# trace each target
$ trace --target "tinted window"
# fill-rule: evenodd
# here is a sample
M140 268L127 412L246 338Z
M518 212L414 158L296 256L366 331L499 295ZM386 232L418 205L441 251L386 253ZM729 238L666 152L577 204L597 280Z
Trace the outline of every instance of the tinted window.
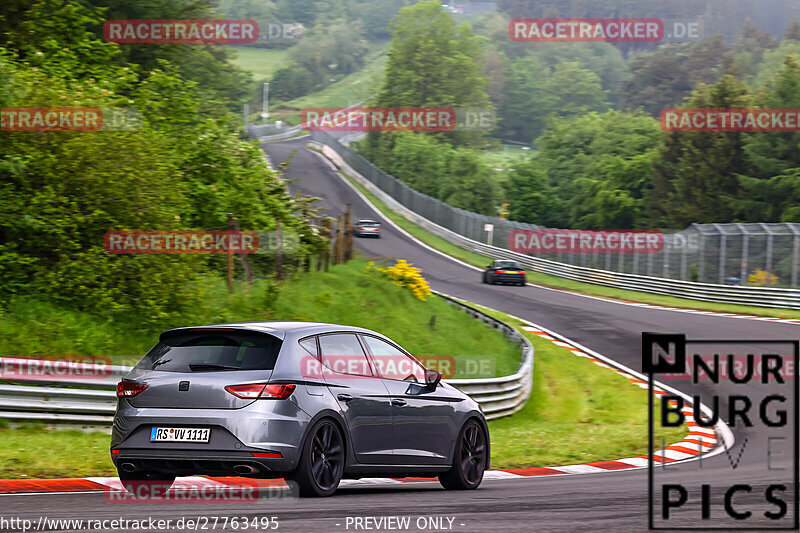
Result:
M495 264L496 267L501 268L521 268L519 264L515 261L497 261Z
M425 382L425 370L419 363L409 356L393 345L375 337L365 335L363 337L375 361L381 376L386 379L402 380L421 383Z
M235 370L273 370L282 342L271 335L261 334L237 333L223 334L185 334L169 336L161 339L144 357L135 367L139 369L175 372L189 372Z
M319 338L320 350L322 358L322 364L328 368L338 373L368 376L372 374L368 359L355 334L341 334L321 335Z

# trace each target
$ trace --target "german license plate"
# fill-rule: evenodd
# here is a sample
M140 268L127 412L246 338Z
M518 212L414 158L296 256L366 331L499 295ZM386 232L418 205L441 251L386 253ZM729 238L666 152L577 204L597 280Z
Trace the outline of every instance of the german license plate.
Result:
M150 442L193 442L208 443L210 436L210 428L181 428L159 427L153 427L151 431Z

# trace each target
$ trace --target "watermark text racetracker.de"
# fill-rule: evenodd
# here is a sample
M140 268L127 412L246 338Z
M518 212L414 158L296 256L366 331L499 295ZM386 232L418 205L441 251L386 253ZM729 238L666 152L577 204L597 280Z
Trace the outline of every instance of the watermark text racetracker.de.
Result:
M309 355L301 359L301 373L305 378L319 379L324 377L349 378L355 379L375 376L376 373L386 379L405 380L413 377L419 382L425 382L424 370L415 361L403 354L394 354L390 355L373 355L372 362L362 355L324 355L320 358ZM445 379L490 377L495 375L496 359L491 356L473 356L429 355L416 357L418 361L423 364L426 369L440 372Z
M253 20L175 19L164 20L148 19L131 19L129 20L109 20L104 23L103 34L106 41L118 43L203 43L234 44L253 43L259 39L259 27L257 22Z
M443 107L350 107L348 108L306 108L301 111L301 121L303 128L314 131L347 131L351 132L368 131L441 131L492 130L496 124L495 112L489 108Z
M103 356L51 356L45 357L29 356L27 357L0 357L0 379L7 380L50 380L54 379L63 380L80 380L103 379L111 376L112 370L110 358Z
M658 253L664 248L664 235L658 230L579 230L555 229L536 229L534 230L515 230L511 231L508 238L509 249L519 253Z
M660 115L660 125L663 131L672 132L793 132L800 131L800 108L772 108L768 109L746 108L672 108L663 110Z
M141 114L138 110L131 108L118 109L95 107L71 107L57 108L35 107L18 107L14 108L0 108L0 131L30 132L59 131L87 132L108 131L131 131L140 129L142 122Z
M26 533L34 531L60 531L67 530L112 532L113 531L212 531L217 530L262 531L277 530L280 526L279 518L275 516L237 516L201 516L166 518L147 516L132 516L108 518L82 519L52 518L43 515L36 519L0 516L0 531Z
M114 230L105 233L103 243L105 251L112 254L235 254L286 253L294 253L299 247L299 235L291 230L275 231L192 230L170 231L144 230Z
M509 38L516 42L548 43L557 42L657 42L666 41L695 40L700 38L701 22L671 21L667 23L662 19L652 18L518 18L510 20L508 27Z

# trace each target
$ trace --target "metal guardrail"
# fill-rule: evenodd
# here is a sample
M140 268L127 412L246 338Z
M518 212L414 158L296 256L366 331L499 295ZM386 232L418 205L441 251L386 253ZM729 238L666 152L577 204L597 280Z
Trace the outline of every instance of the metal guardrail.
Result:
M510 415L522 409L529 398L533 380L534 364L534 349L531 343L515 328L503 322L446 295L436 292L438 296L443 298L449 303L458 307L463 311L501 331L513 342L519 344L521 351L521 360L517 372L508 376L492 378L464 379L448 379L447 382L470 396L480 404L486 418L493 419Z
M107 426L111 424L117 403L115 386L132 367L82 364L82 379L64 377L64 372L54 369L51 361L24 359L0 358L0 383L0 418L12 421L38 421L50 424L68 424L90 426ZM445 295L439 295L449 303L500 330L513 342L519 344L521 351L521 362L516 374L496 378L474 379L454 379L446 381L472 397L481 405L487 419L497 418L509 415L521 409L529 397L532 383L534 350L529 341L514 328L502 322ZM22 364L26 370L24 379L17 373L9 373L8 369L21 368Z
M640 275L599 269L563 263L519 253L473 240L438 224L410 209L357 171L333 148L321 141L328 137L319 137L313 143L321 148L323 155L385 203L389 208L433 234L467 250L489 257L516 260L530 270L581 282L617 288L713 302L779 308L800 309L800 289L795 289L722 285Z

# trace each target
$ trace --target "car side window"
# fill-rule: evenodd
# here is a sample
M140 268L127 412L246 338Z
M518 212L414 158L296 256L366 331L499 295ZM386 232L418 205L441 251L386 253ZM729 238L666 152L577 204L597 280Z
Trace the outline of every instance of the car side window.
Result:
M309 354L314 356L318 356L318 352L316 338L317 337L313 336L302 339L298 341L301 347L303 347Z
M322 365L338 374L345 374L367 376L373 375L369 361L355 334L351 333L342 333L338 334L319 335L319 342Z
M415 360L393 345L376 337L364 335L363 338L375 361L379 374L385 379L407 381L417 383L425 383L425 369Z

